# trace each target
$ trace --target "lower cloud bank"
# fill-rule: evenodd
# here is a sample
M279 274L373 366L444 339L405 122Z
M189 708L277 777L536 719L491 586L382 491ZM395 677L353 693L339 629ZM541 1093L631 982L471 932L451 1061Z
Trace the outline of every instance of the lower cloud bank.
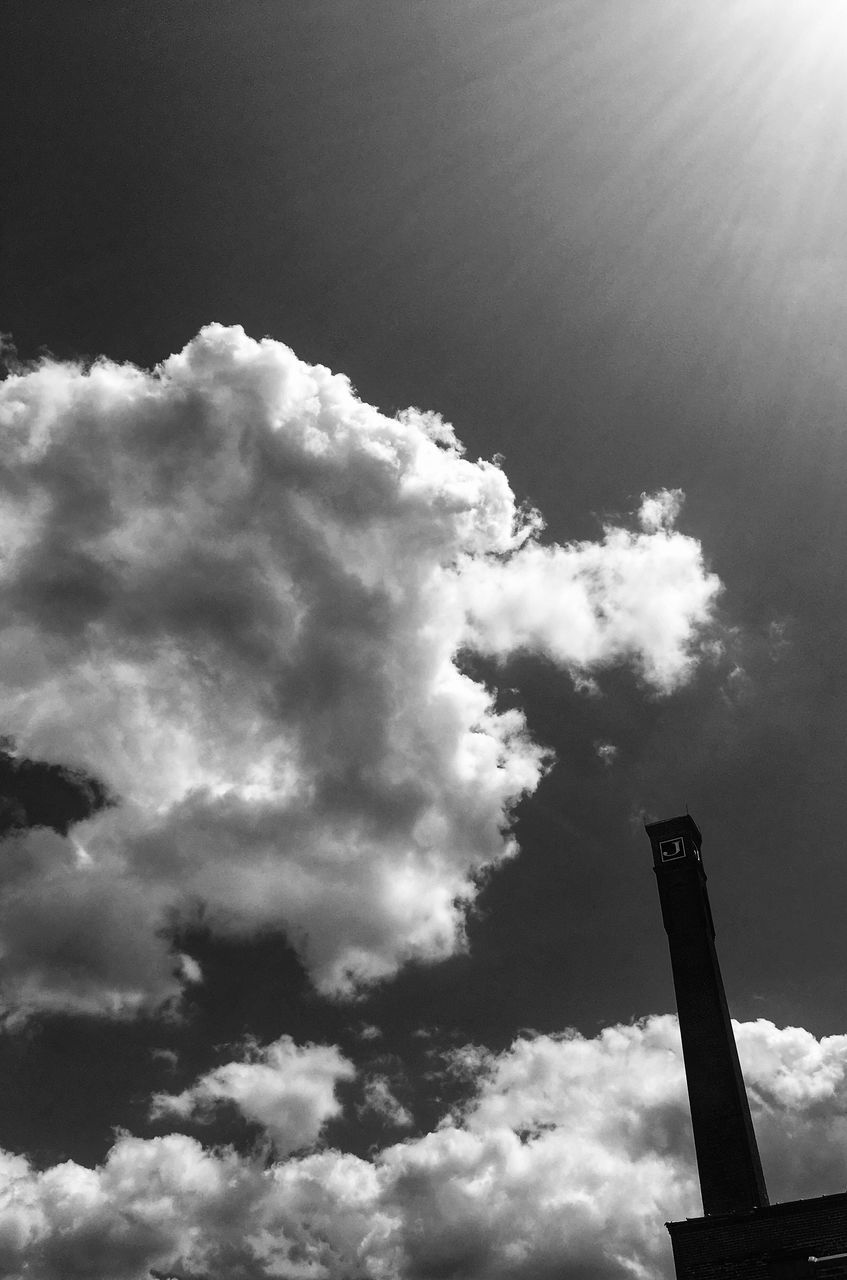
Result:
M263 1124L277 1152L307 1139L314 1149L270 1162L177 1132L149 1138L119 1133L103 1164L92 1170L70 1161L39 1171L19 1154L0 1157L0 1275L138 1280L156 1274L182 1280L285 1277L333 1280L445 1277L494 1280L561 1274L658 1277L672 1274L664 1221L700 1212L676 1019L663 1015L607 1029L590 1041L576 1033L520 1038L502 1055L476 1049L461 1059L475 1069L475 1091L461 1113L448 1115L434 1131L385 1148L370 1161L320 1145L321 1125L336 1112L334 1081L350 1077L351 1064L327 1046L250 1045L242 1062L225 1064L177 1099L157 1098L151 1111L160 1119L197 1113L208 1123L222 1101ZM839 1189L847 1180L847 1035L816 1040L809 1032L760 1021L738 1025L736 1031L773 1198L801 1197ZM455 1050L443 1070L457 1070Z

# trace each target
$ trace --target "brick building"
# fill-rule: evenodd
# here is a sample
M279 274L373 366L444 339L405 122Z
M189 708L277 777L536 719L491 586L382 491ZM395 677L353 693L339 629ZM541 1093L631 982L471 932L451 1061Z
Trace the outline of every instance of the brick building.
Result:
M648 826L664 924L668 937L681 1034L704 1216L668 1225L678 1280L791 1280L803 1276L827 1280L847 1276L847 1192L770 1206L714 942L714 930L701 851L702 837L688 814Z

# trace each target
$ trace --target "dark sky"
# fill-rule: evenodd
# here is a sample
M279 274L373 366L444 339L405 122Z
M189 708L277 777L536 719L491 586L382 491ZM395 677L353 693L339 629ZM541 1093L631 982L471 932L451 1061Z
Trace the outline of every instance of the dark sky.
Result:
M7 0L0 327L15 345L3 465L5 720L2 776L8 807L0 1143L10 1153L0 1274L108 1276L462 1278L668 1274L662 1221L698 1210L678 1067L670 974L643 821L691 810L700 828L732 1013L751 1025L741 1040L774 1197L837 1191L847 1179L843 926L845 538L846 44L837 0L723 0L712 6L666 0L238 0ZM503 714L523 712L531 739L556 756L546 776L491 798L416 754L451 740L424 674L454 616L424 573L449 561L446 486L414 505L339 433L320 466L290 445L244 444L272 398L250 341L268 337L348 380L389 421L408 406L442 415L465 446L468 466L496 456L516 498L544 516L538 544L611 559L615 536L655 558L693 547L678 597L721 579L676 648L629 559L598 578L595 615L618 638L581 661L562 555L521 561L515 546L483 546L510 577L456 579L476 631L458 629L445 658ZM388 924L414 806L434 779L426 832L439 830L409 904L465 886L466 946ZM158 383L118 369L80 391L95 357L150 370L212 325L242 326L248 338L209 339ZM381 961L353 1000L332 985L341 938ZM642 495L680 491L673 513L635 534ZM288 364L290 416L294 441L310 405ZM18 422L59 442L23 457ZM324 424L348 412L318 376ZM504 861L497 829L510 815L520 852ZM641 1189L648 1161L663 1162L654 1205ZM402 468L423 430L403 419ZM651 676L651 654L673 650L675 669ZM18 420L14 377L37 389ZM143 1200L156 1160L165 1204ZM358 869L375 831L380 872Z

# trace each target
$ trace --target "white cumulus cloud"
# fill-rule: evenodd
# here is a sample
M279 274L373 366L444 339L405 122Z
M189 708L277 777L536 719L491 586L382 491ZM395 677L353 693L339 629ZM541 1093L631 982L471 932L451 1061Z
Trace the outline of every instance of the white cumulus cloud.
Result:
M494 464L465 459L449 425L413 409L392 420L358 399L345 378L301 361L283 344L213 324L152 373L103 360L86 369L49 360L0 386L0 616L2 728L28 756L80 768L105 783L116 803L61 837L42 832L19 835L0 873L5 1010L14 1016L41 1007L122 1014L175 997L191 972L168 952L167 929L203 905L210 928L229 935L284 927L323 992L342 993L394 972L407 958L443 958L463 945L463 912L480 870L515 852L507 830L512 805L538 784L546 760L517 709L498 712L488 691L460 670L455 657L468 647L502 659L521 648L547 654L583 683L608 663L629 663L656 689L666 692L688 677L700 653L719 586L694 540L672 529L676 496L645 498L639 531L608 527L600 540L558 547L541 544L539 518L518 508L504 473Z
M803 1027L778 1028L766 1019L735 1025L739 1054L751 1101L758 1140L772 1199L800 1198L845 1188L847 1178L847 1035L832 1035L818 1039Z
M664 1221L700 1214L677 1023L671 1016L653 1016L634 1025L609 1027L590 1040L578 1034L524 1037L500 1055L469 1047L462 1060L479 1064L475 1093L461 1114L447 1116L434 1132L387 1147L370 1160L332 1150L290 1157L267 1168L228 1149L211 1151L179 1132L150 1140L120 1134L103 1165L92 1170L70 1162L39 1172L17 1155L0 1157L0 1273L52 1280L79 1273L96 1280L146 1280L150 1268L220 1280L236 1276L301 1280L419 1280L436 1275L462 1276L466 1280L534 1280L566 1274L672 1280L672 1261ZM847 1147L844 1137L847 1035L816 1039L808 1031L760 1022L736 1027L771 1188L781 1199L836 1190L847 1180Z
M333 1046L310 1044L298 1047L287 1035L266 1046L248 1045L245 1059L222 1064L203 1076L193 1085L179 1094L157 1094L151 1103L154 1117L169 1116L194 1117L204 1120L212 1119L216 1109L223 1103L232 1103L246 1119L262 1126L280 1155L314 1145L327 1121L341 1113L335 1090L339 1081L352 1079L355 1073L352 1064Z
M517 648L543 653L578 676L586 671L629 660L653 686L667 693L685 681L701 652L692 642L711 617L719 585L715 575L705 572L700 543L673 530L672 521L678 504L667 501L673 496L664 492L642 502L639 533L607 525L602 541L547 547L532 540L504 563L489 559L476 567L468 585L472 643L481 651L505 658ZM666 513L662 522L656 521L656 507Z

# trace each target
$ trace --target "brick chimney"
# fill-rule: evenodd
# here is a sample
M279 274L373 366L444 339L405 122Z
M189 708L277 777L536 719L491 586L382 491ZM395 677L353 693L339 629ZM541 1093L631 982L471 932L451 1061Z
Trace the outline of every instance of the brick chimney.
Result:
M652 846L663 919L669 943L704 1213L710 1215L748 1211L769 1204L714 941L714 929L701 854L701 833L688 814L645 826Z

